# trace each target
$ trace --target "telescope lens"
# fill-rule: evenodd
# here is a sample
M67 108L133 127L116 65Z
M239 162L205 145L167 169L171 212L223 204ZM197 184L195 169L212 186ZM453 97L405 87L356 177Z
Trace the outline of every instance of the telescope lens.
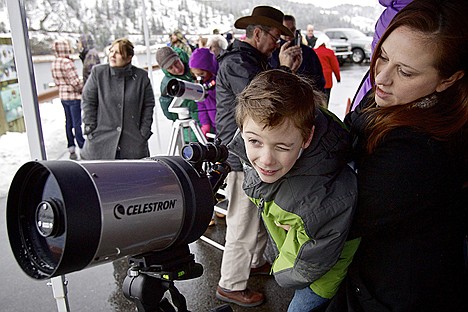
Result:
M168 83L167 88L167 92L169 96L176 97L181 97L185 92L185 87L184 83L176 79L171 79Z
M192 158L193 154L193 150L191 146L184 146L182 149L182 157L187 160L190 160Z
M204 146L200 144L196 143L191 143L189 144L184 146L181 153L183 158L188 161L193 162L200 162L204 160L204 156L205 152L203 148Z
M34 166L23 169L23 173L29 171L25 176L25 185L29 192L25 192L25 188L21 188L16 196L9 196L10 204L13 200L18 208L13 215L9 210L6 217L10 220L15 219L15 222L8 222L9 236L12 246L18 246L13 250L18 261L28 275L37 278L44 278L53 273L55 269L59 264L62 252L65 246L65 236L64 231L60 232L58 224L60 219L60 208L59 202L63 201L57 181L49 171L42 167ZM14 180L13 184L18 183L18 180ZM28 209L28 207L37 207L34 209Z
M73 250L66 246L76 246L83 243L83 235L75 230L76 226L70 227L69 219L80 220L76 217L82 212L90 217L85 224L83 221L83 227L88 226L88 233L95 237L99 237L98 227L94 225L100 222L99 214L89 212L89 210L82 202L92 202L96 199L91 190L92 185L79 182L83 176L87 175L79 166L72 162L68 162L63 174L57 174L54 168L37 162L31 162L22 166L13 179L8 196L7 211L7 222L8 234L13 253L17 261L25 272L31 277L37 279L43 279L63 274L62 262L75 270L82 268L92 259L93 251ZM75 185L79 184L81 190L86 192L86 199L75 200L76 204L70 204L75 190L63 183L63 178L67 175L74 177ZM99 240L88 239L88 244L93 247Z
M36 213L36 224L38 232L44 237L48 237L52 235L55 229L54 227L56 224L56 216L53 207L51 203L47 201L43 201L38 205Z

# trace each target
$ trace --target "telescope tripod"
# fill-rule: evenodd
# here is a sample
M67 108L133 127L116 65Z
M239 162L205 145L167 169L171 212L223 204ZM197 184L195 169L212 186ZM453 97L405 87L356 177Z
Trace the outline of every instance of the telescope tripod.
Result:
M168 109L170 113L175 113L178 115L178 119L174 121L172 125L171 136L170 142L167 154L169 156L175 156L177 148L179 148L179 152L185 143L184 136L184 129L192 130L198 142L207 145L207 140L205 136L201 130L197 122L192 118L191 118L189 109L186 107L181 107L183 100L182 98L174 97L172 102Z
M174 283L175 280L187 280L199 277L203 274L203 269L202 265L194 261L194 255L190 253L188 244L162 251L149 253L129 258L128 262L131 265L124 280L122 287L124 296L135 303L139 312L190 312L187 308L185 297L179 292ZM227 304L209 310L213 312L233 312L232 308ZM172 299L172 303L163 295L169 290Z
M178 119L172 123L171 137L167 155L172 156L176 155L177 148L179 148L179 152L184 143L184 129L191 129L195 135L198 141L199 142L206 145L207 141L197 122L193 119L189 117L185 119Z
M190 253L188 245L165 251L157 252L153 252L139 256L129 258L130 267L122 286L125 297L136 304L138 311L153 312L188 312L185 298L174 285L174 280L185 280L200 277L203 272L203 268L201 264L195 263L194 259L194 255ZM167 298L163 298L165 293L169 290L173 303L172 305Z

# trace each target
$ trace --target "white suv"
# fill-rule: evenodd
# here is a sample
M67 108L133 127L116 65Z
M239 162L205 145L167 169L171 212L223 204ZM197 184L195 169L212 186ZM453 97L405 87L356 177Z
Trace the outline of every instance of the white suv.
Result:
M359 30L351 28L329 28L324 30L324 32L330 39L335 40L339 40L350 43L353 54L352 59L354 63L362 63L365 59L370 59L371 55L371 46L373 38L369 36L367 36Z
M351 49L351 44L342 40L336 40L329 38L328 38L326 46L334 51L340 65L343 65L347 60L351 58L351 56L353 53ZM323 32L316 30L314 32L315 37L323 36L328 37Z

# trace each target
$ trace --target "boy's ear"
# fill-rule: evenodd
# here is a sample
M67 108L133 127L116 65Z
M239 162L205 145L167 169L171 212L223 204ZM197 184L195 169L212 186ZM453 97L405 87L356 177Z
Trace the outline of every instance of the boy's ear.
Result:
M310 133L309 137L306 142L303 143L302 148L305 149L309 146L312 140L315 128L315 126L313 126Z

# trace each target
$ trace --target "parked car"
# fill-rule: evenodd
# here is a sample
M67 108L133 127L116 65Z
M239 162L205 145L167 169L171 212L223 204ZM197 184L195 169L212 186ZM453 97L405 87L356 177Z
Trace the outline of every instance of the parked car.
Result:
M320 31L316 30L314 30L314 36L317 37L324 36L327 38L328 44L326 44L326 46L334 51L340 65L343 65L347 60L351 58L351 56L353 53L351 48L351 44L342 40L333 40L330 38L324 33Z
M332 40L339 40L350 43L353 54L352 59L354 63L362 63L365 59L370 59L371 55L371 46L373 38L364 34L360 31L356 29L350 28L329 28L324 30L324 33Z

